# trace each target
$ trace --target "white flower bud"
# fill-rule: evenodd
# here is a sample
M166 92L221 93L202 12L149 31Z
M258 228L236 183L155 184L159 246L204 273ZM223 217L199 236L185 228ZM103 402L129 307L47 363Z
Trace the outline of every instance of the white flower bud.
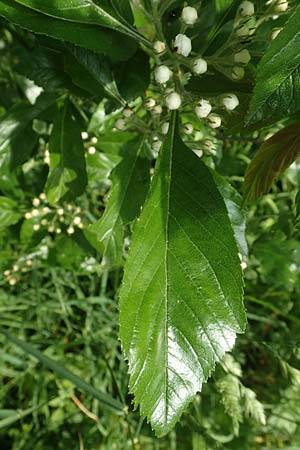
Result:
M208 117L208 121L210 126L213 128L219 128L221 125L222 121L221 117L216 114L210 114Z
M165 122L161 127L161 132L163 135L167 135L168 134L169 126L169 122Z
M240 27L236 30L236 35L241 38L244 38L249 36L250 34L250 30L248 25L244 25Z
M158 152L160 150L162 143L162 141L160 140L156 140L158 141L153 142L152 146L152 150L155 152Z
M165 65L160 65L162 66L159 66L155 69L154 76L157 83L163 84L168 82L172 74L172 73L169 68Z
M50 209L49 207L45 207L43 209L42 207L42 212L43 214L47 214L52 211Z
M96 145L98 141L97 137L94 136L93 138L92 136L91 143L95 145L95 143Z
M38 217L39 215L39 210L37 209L33 209L31 213L32 217Z
M79 225L81 222L81 218L78 216L76 216L73 221L73 222L75 225Z
M13 271L16 272L19 270L19 266L16 264L17 265L13 265Z
M53 233L55 230L54 226L52 225L51 224L48 228L48 232L51 233Z
M243 1L241 5L240 6L239 11L241 15L241 16L245 17L254 15L255 11L255 8L253 3L249 1Z
M178 34L175 38L174 48L176 49L177 53L186 57L189 55L192 49L191 40L190 38L183 34Z
M33 228L34 231L38 231L40 228L40 224L35 224L34 223Z
M239 80L243 79L245 75L245 71L244 68L238 66L234 66L236 67L233 67L231 75L233 80Z
M57 213L60 217L61 216L64 214L64 209L63 208L59 208L57 211Z
M9 284L12 286L16 284L17 283L17 279L13 277L9 279Z
M69 235L74 234L75 230L73 226L70 226L67 228L67 232Z
M123 115L125 118L129 118L133 113L133 111L129 108L125 108L123 111Z
M55 231L57 234L61 234L62 231L61 228L56 228Z
M7 277L10 275L10 270L5 270L4 272L4 276Z
M203 99L201 100L200 100L195 108L195 112L198 118L203 118L207 117L210 113L212 109L212 106L208 100Z
M41 193L39 196L39 197L42 201L46 200L46 194L45 193Z
M202 58L198 58L193 62L193 66L192 69L195 74L199 75L203 74L207 72L207 62Z
M166 98L166 104L169 110L176 110L180 107L181 103L181 99L178 93L174 92L172 93L170 93Z
M87 140L88 138L89 137L87 132L83 132L82 131L81 136L83 140Z
M287 11L287 10L289 6L289 4L287 0L278 0L275 6L275 11L278 12L283 12Z
M153 45L154 51L158 54L162 53L164 52L166 48L166 44L164 42L160 41L156 41L156 43L155 41Z
M33 261L31 259L27 259L29 260L26 260L26 265L28 266L32 266L33 265Z
M25 219L29 220L30 219L32 218L32 214L30 212L26 212L25 215Z
M126 126L126 124L124 120L125 119L120 119L116 120L115 124L115 128L119 130L124 130Z
M32 202L33 206L38 207L40 204L40 200L38 198L34 198Z
M156 105L153 109L153 113L159 115L162 113L162 109L161 105Z
M92 146L88 148L88 154L92 155L96 153L96 148L93 146Z
M48 222L47 219L42 219L41 222L42 225L45 226L49 223Z
M272 40L276 39L276 38L280 33L282 30L282 28L276 28L272 30L271 37Z
M234 94L228 94L222 98L222 103L225 108L229 111L234 111L232 110L236 109L239 104L239 100L237 96Z
M188 135L192 134L194 129L192 124L188 123L186 123L183 127L183 132Z
M244 49L234 55L234 61L239 64L239 63L247 65L250 62L251 58L250 52L246 49Z
M145 107L148 109L152 109L156 104L156 101L152 98L148 98L150 99L147 99L145 103Z
M182 11L181 17L184 23L188 25L194 25L198 18L198 14L196 9L194 7L186 6L188 7L184 7Z

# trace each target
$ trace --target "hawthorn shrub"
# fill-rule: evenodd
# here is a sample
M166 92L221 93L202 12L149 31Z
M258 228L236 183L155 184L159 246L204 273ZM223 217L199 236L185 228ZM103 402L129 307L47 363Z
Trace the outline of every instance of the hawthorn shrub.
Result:
M0 450L85 448L90 449L295 449L300 447L299 259L300 255L299 233L300 75L300 8L297 1L175 0L0 0L0 263L0 331L1 337Z

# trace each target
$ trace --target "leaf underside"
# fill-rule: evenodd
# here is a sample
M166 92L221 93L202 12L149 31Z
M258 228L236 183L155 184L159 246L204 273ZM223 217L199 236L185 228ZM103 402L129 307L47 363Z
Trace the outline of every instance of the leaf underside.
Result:
M300 154L300 124L293 124L281 130L265 142L259 150L249 165L245 174L244 189L244 198L245 202L255 201L261 195L269 191L274 180L284 172Z
M120 335L124 351L129 361L130 379L130 390L135 394L135 406L140 405L141 413L147 417L158 436L165 434L172 428L188 404L201 389L202 384L209 376L215 365L234 345L236 333L244 330L246 322L242 299L243 283L237 248L224 202L209 171L199 158L184 145L177 134L175 114L170 122L170 131L159 156L149 195L134 231L120 296Z

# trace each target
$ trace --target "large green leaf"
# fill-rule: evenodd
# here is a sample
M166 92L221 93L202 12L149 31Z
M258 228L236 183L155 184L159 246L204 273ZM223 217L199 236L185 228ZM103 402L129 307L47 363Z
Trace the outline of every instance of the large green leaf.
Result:
M49 36L53 38L72 43L107 56L114 60L125 60L131 57L136 48L135 43L124 35L120 40L120 34L110 29L103 29L95 25L91 25L82 23L77 23L74 27L74 23L62 20L42 14L32 9L30 9L10 0L0 0L0 16L13 23L33 32Z
M65 0L56 0L55 2L51 2L42 0L15 0L15 2L39 12L61 20L106 27L113 29L133 38L136 39L145 41L145 39L141 36L121 17L120 12L111 6L110 2L105 0L100 2L93 0L68 0L67 4ZM127 11L130 11L130 6L128 0L123 0L122 3L127 6Z
M69 200L75 198L83 193L87 183L87 179L85 163L84 149L80 133L80 129L69 101L65 100L64 104L59 110L55 118L49 146L50 154L50 170L46 185L46 192L49 203L54 204L62 200Z
M97 222L90 226L89 231L97 236L98 247L103 255L103 263L110 266L121 264L123 255L123 227L133 220L139 215L140 209L145 199L148 189L150 174L150 170L149 161L141 157L145 140L138 138L125 144L123 151L123 160L114 170L112 174L112 188L109 194L105 211L103 215Z
M236 333L244 331L246 321L242 300L243 282L237 248L225 205L209 171L199 158L183 144L178 135L175 115L173 115L168 136L160 153L150 191L140 218L135 227L120 294L120 336L125 354L129 361L130 379L130 389L135 395L135 404L140 405L141 413L149 419L157 434L162 435L170 430L188 404L214 369L215 365L234 345Z
M300 154L300 124L293 124L281 130L276 134L265 142L254 157L247 169L245 176L244 187L244 196L245 202L256 200L261 195L269 191L274 180L284 172Z
M298 6L295 12L279 35L273 42L261 61L258 67L256 84L248 116L248 123L264 122L268 119L274 120L285 117L300 110L299 98L300 94L300 6Z

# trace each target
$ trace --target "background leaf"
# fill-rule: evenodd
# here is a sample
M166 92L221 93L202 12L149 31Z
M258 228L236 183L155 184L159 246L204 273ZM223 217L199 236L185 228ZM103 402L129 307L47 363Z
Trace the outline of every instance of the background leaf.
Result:
M252 160L246 171L244 185L244 198L245 202L254 201L261 195L269 191L274 180L284 172L300 154L300 124L293 124L281 130L263 144Z
M17 208L17 203L13 200L9 198L2 196L0 196L0 230L9 226L16 223L20 219L21 215Z
M161 151L148 197L139 220L135 227L120 294L120 335L124 351L129 360L130 380L130 390L135 394L135 404L140 405L141 413L149 419L158 436L169 431L210 374L215 365L234 344L236 334L245 328L245 319L242 301L242 278L236 245L225 205L209 171L197 156L186 147L178 136L175 124L177 118L173 115L168 136Z
M270 47L261 60L258 67L256 84L251 102L247 121L250 123L263 122L267 119L272 122L299 111L300 107L298 99L300 94L300 6L298 6L294 13L284 28L273 42Z

